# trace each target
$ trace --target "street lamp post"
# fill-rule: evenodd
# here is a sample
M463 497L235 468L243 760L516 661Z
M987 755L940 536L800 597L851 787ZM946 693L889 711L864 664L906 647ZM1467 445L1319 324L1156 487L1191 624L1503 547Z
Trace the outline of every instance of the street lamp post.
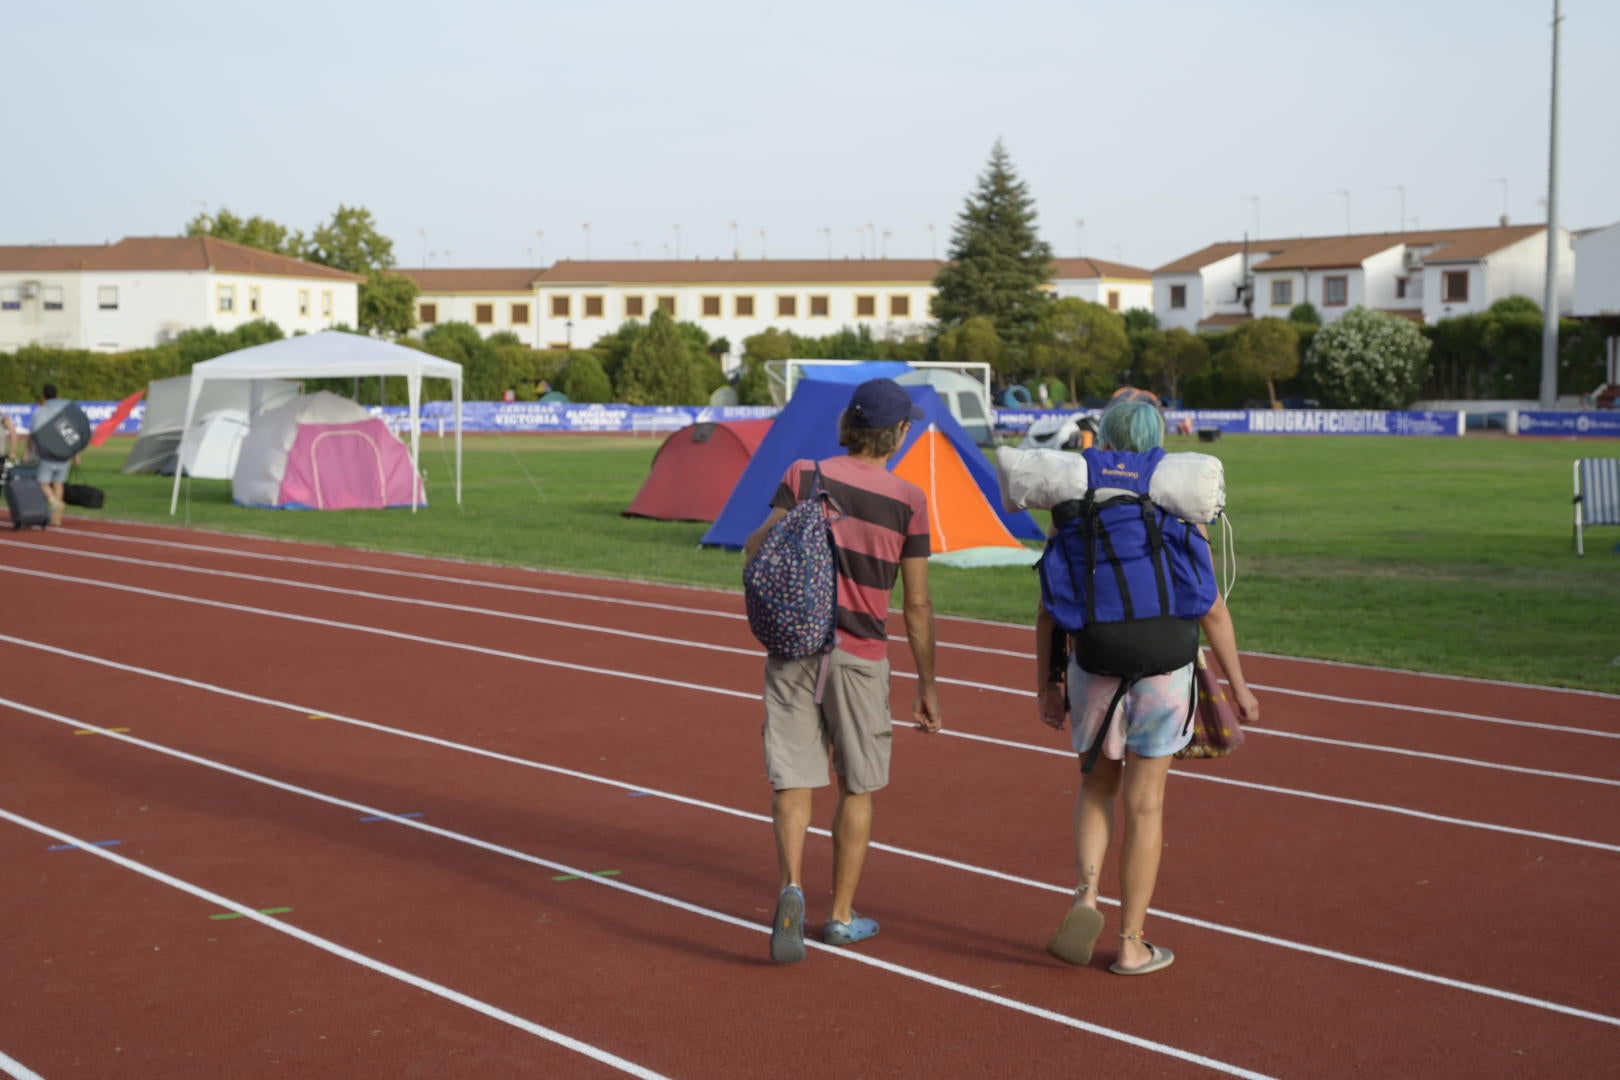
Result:
M569 320L565 321L566 346L571 350L572 346L572 322L570 318Z

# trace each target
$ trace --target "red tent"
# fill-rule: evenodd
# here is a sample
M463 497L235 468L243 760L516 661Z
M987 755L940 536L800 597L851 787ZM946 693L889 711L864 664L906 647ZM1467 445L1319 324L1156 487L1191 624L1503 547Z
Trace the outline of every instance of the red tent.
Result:
M658 519L713 522L719 516L744 469L770 428L772 420L707 422L694 424L670 434L656 454L648 478L624 514Z

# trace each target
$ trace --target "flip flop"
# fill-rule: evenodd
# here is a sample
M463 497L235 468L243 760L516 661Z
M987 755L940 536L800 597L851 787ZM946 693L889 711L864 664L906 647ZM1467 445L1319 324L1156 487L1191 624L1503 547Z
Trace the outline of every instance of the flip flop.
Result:
M1090 962L1095 943L1104 925L1104 915L1097 909L1077 904L1070 909L1048 944L1047 951L1056 957L1070 964L1085 965Z
M879 933L880 925L877 920L860 916L852 911L852 919L846 923L829 919L823 926L823 940L826 944L838 946L849 945L875 937Z
M1142 944L1149 948L1152 955L1148 962L1140 966L1127 968L1116 962L1110 966L1110 972L1121 975L1142 975L1162 970L1172 964L1174 960L1174 954L1170 949L1158 947L1144 941Z
M803 931L804 899L802 889L796 886L790 886L781 890L773 919L770 947L771 957L776 963L790 963L803 960L806 954Z

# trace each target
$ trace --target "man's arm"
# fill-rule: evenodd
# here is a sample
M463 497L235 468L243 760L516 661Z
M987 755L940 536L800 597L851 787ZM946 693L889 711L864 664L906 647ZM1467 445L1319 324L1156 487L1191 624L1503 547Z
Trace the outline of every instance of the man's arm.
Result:
M765 522L749 537L744 546L745 560L745 565L753 560L772 528L787 515L788 511L780 508L774 508Z
M937 732L941 728L942 719L935 682L935 635L934 616L928 582L928 560L925 556L901 559L901 576L903 591L903 610L908 640L917 672L918 690L912 711L912 718L918 729L927 733Z

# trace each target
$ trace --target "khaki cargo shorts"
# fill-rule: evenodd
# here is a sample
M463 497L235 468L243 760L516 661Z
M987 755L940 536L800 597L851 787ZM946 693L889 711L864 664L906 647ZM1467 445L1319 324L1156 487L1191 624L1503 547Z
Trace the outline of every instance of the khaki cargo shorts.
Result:
M831 654L825 690L819 707L813 698L822 659L820 655L796 660L767 659L764 690L766 717L763 731L766 768L773 790L826 787L830 782L828 763L845 779L848 790L856 795L879 790L888 784L892 737L889 696L890 668L889 661L867 661L836 648Z

